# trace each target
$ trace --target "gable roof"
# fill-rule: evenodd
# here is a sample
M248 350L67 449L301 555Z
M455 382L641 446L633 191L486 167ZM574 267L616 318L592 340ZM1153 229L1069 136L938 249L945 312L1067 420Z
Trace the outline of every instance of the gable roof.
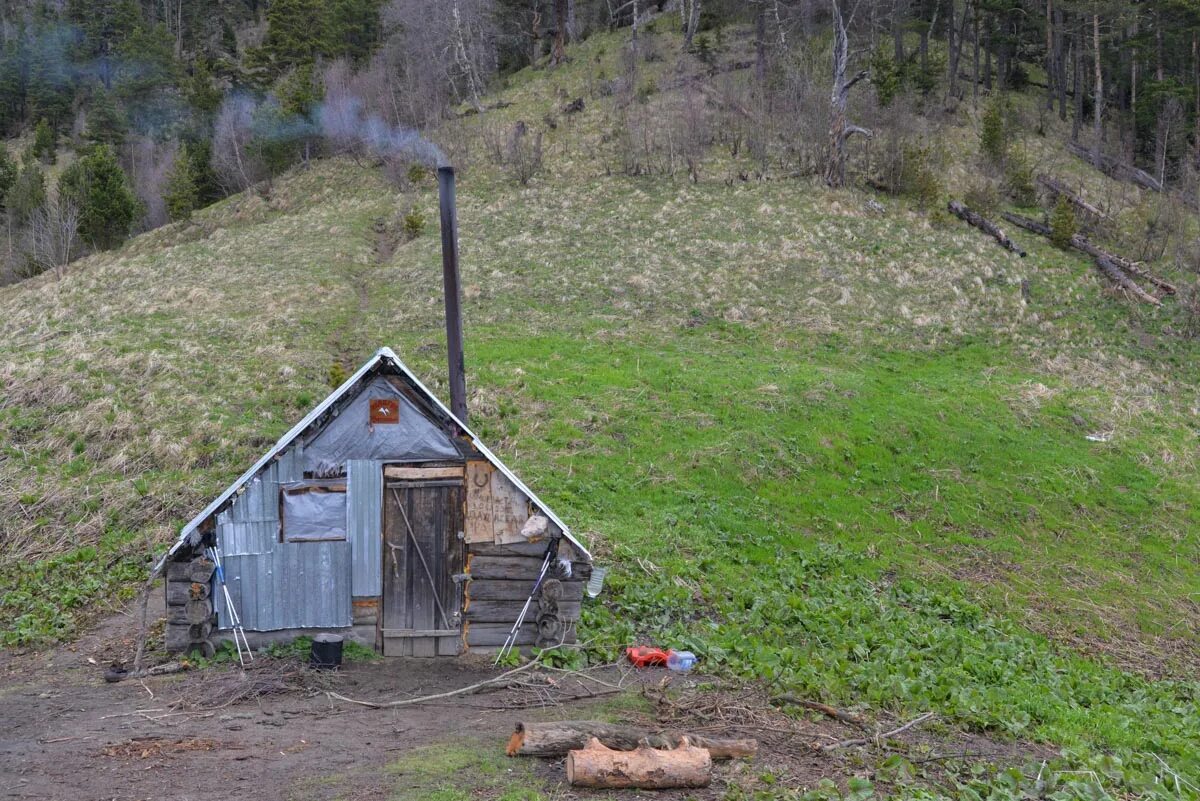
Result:
M461 421L416 377L390 348L382 347L351 376L278 440L272 448L206 507L183 527L177 541L155 566L154 573L158 573L169 559L185 544L199 545L198 529L203 522L218 512L255 477L342 398L354 392L377 367L391 367L406 377L411 383L446 419L459 427L471 440L472 445L498 470L520 490L561 530L563 536L575 546L586 559L591 559L591 554L554 512L530 489Z

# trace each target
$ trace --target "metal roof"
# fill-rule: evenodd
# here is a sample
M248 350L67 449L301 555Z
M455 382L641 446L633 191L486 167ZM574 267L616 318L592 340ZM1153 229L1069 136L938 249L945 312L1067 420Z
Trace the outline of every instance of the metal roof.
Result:
M155 566L154 573L160 571L165 564L188 540L204 521L221 510L233 497L280 453L290 445L340 399L352 391L377 366L390 365L399 371L451 421L470 437L473 445L487 460L516 486L558 526L564 536L590 561L591 553L570 531L566 524L489 449L485 446L466 424L459 420L409 369L389 347L382 347L351 376L278 440L276 444L222 493L183 527L177 541Z

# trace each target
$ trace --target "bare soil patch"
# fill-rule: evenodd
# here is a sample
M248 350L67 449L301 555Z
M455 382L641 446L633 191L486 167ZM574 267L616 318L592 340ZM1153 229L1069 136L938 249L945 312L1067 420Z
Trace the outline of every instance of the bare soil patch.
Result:
M1011 763L1049 755L1046 749L946 731L945 727L911 730L895 741L826 752L820 746L862 734L854 727L809 711L801 714L774 707L765 689L722 687L705 678L613 667L604 679L628 688L622 693L564 703L536 690L528 680L480 694L392 709L371 709L331 699L326 689L359 699L389 700L433 694L473 684L501 673L484 660L383 660L347 664L338 674L315 673L294 662L260 659L260 667L247 671L223 665L167 676L105 684L102 673L112 659L132 652L133 617L123 614L111 618L78 643L39 653L5 654L0 663L0 772L7 777L6 799L150 799L255 797L260 799L399 798L406 778L396 761L441 746L478 749L495 765L516 720L610 718L633 724L702 731L730 731L760 739L761 752L753 762L719 762L712 788L689 797L717 799L733 785L755 788L767 773L781 786L810 787L826 777L843 785L852 775L872 775L877 756L898 752L937 763L985 758L990 762ZM552 798L581 797L565 784L562 760L531 760L524 767ZM473 794L490 798L496 778ZM471 776L446 775L446 783L471 782Z

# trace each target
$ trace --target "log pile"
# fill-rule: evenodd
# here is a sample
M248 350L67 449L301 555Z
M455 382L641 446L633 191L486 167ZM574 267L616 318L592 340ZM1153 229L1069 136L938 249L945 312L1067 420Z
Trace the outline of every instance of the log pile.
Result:
M466 569L469 580L465 593L464 618L464 638L468 648L489 649L503 645L536 583L546 552L546 542L502 544L470 543ZM514 643L518 646L548 647L575 641L575 626L579 618L584 585L591 567L583 562L571 562L569 573L556 557L539 590L535 595Z
M209 638L216 626L216 617L211 596L211 581L215 568L214 563L202 556L189 561L169 562L165 571L165 589L167 608L167 619L164 636L166 649L173 653L197 651L210 656L214 647Z
M956 216L976 228L986 233L998 242L1004 249L1016 253L1022 258L1026 257L1026 252L1018 246L996 225L961 202L956 200L951 200L948 204L948 210Z
M1073 248L1092 257L1097 270L1116 286L1142 301L1157 306L1161 305L1161 301L1137 285L1132 278L1139 278L1162 290L1166 294L1175 294L1177 290L1174 285L1154 275L1137 263L1102 249L1080 234L1074 234L1069 242ZM1049 238L1052 232L1049 226L1033 219L1007 212L1002 215L1006 220L1022 228Z

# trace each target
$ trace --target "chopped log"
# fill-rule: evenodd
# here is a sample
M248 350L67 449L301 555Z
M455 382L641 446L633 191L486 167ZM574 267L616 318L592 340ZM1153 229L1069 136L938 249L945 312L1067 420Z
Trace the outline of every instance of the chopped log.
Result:
M666 749L678 747L685 736L697 747L707 750L713 759L727 759L754 756L757 752L758 743L754 739L711 737L692 733L662 732L605 723L600 721L559 721L555 722L518 722L505 750L509 756L561 757L569 752L583 747L592 739L596 739L609 748L622 751L632 751L644 742L653 748Z
M1078 143L1068 142L1067 147L1072 154L1085 161L1111 177L1132 183L1144 189L1159 193L1163 192L1163 187L1161 183L1147 172L1105 154L1101 154L1099 164L1094 163L1092 150Z
M1175 294L1177 290L1174 285L1154 275L1137 263L1102 249L1080 234L1074 234L1070 243L1072 247L1092 257L1098 262L1102 259L1117 268L1118 272L1128 273L1143 279L1158 287L1168 294ZM1049 226L1035 220L1005 211L1003 217L1010 222L1040 235L1050 237L1052 232ZM1138 289L1135 293L1140 297L1151 298L1150 302L1161 306L1159 300ZM1106 269L1097 263L1098 268L1107 275Z
M184 614L185 622L192 624L200 623L210 619L213 614L213 608L211 600L207 599L197 599L193 600L189 600L184 609Z
M522 542L505 545L499 545L492 543L469 543L467 547L472 557L479 556L519 556L535 558L539 558L539 570L541 557L543 559L547 549L546 541L534 543Z
M212 622L207 620L199 623L194 623L189 625L189 635L191 640L203 640L208 638L211 634L213 630L213 626Z
M215 563L205 558L195 559L190 564L189 579L193 582L201 583L207 585L215 571Z
M210 587L208 583L202 583L194 581L188 585L189 600L203 600L208 598L210 594Z
M190 625L186 624L178 624L168 623L164 629L164 645L166 649L171 652L179 652L185 650L192 640L190 633Z
M190 589L191 584L188 582L174 581L168 581L165 586L166 602L168 606L185 606L191 600Z
M481 580L473 579L467 585L466 594L471 601L482 600L504 600L525 602L533 588L534 580ZM562 601L581 601L583 594L583 582L575 581L561 582L563 594Z
M569 752L566 761L567 782L575 786L595 788L640 788L644 789L699 788L708 786L711 781L712 760L707 750L693 746L685 738L678 748L664 751L644 745L633 751L618 751L607 748L594 737L581 749Z
M540 573L543 563L543 557L495 556L473 555L469 560L467 571L473 579L512 580L518 579L534 581ZM558 561L553 560L547 572L547 576L564 577ZM574 576L577 568L581 570L586 566L582 563L572 564L572 575Z
M981 215L973 211L959 201L953 200L948 203L948 209L959 218L971 225L986 233L993 238L1005 249L1018 254L1022 258L1026 256L1026 252L1015 244L1001 229Z
M479 623L502 623L507 621L510 626L517 618L525 601L505 601L469 599L464 615L465 619ZM557 614L560 618L568 620L578 620L580 616L581 602L557 602ZM545 606L546 602L543 598L535 611L539 613L549 611Z
M515 618L512 622L495 624L466 622L463 624L464 632L464 642L470 648L484 648L499 647L504 645L515 622ZM513 644L519 646L534 646L537 641L537 626L535 621L528 621L522 625L518 631Z
M1052 195L1064 197L1077 209L1099 221L1110 222L1112 217L1094 205L1086 201L1060 181L1052 176L1045 174L1039 174L1036 181L1046 188Z
M167 563L165 570L165 576L167 581L182 581L186 582L191 580L191 562L187 561L173 561Z

